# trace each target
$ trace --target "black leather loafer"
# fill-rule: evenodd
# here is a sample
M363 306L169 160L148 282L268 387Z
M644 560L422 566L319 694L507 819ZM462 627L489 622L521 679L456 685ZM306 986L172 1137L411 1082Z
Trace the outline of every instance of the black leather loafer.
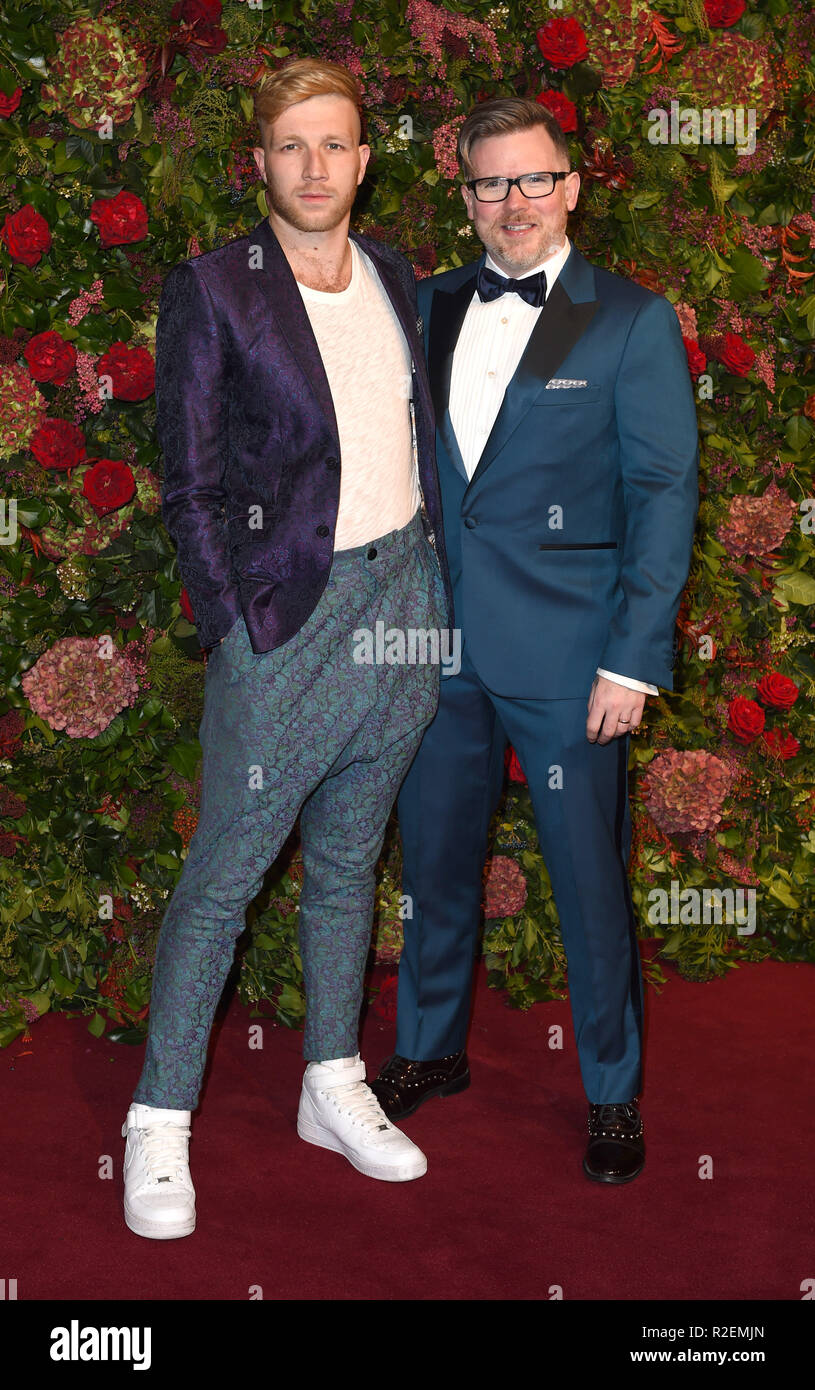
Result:
M463 1050L442 1058L424 1061L411 1060L395 1054L384 1063L377 1078L369 1083L386 1115L392 1120L409 1116L426 1100L434 1096L447 1096L466 1089L471 1084L467 1054Z
M604 1104L589 1104L588 1128L590 1137L583 1161L583 1169L587 1176L594 1181L619 1184L631 1181L643 1170L645 1159L643 1124L636 1099L626 1103Z

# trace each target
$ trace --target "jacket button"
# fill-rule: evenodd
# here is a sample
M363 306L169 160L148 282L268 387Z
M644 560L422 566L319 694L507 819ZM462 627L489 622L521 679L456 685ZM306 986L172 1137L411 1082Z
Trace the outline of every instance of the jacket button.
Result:
M334 457L329 457L326 461L326 467L330 470L336 470L338 467L338 460Z
M324 524L319 524L316 529L316 534L321 537L326 537L329 533L329 527Z
M476 521L472 516L468 516L464 518L464 524L467 529L474 529L477 525Z

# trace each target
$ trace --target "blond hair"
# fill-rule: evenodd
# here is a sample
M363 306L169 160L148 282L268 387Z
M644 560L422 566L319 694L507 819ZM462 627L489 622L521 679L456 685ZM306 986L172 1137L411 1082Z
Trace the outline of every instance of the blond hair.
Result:
M522 97L500 97L484 101L475 106L460 127L458 138L458 150L459 160L466 179L471 179L476 176L470 158L473 145L479 140L498 135L502 135L542 125L554 143L558 155L569 165L570 155L567 139L557 119L545 106L531 99Z
M293 60L277 70L263 69L253 88L253 102L254 112L263 140L278 117L290 106L313 96L335 94L348 98L354 105L360 119L361 130L360 143L365 142L365 119L360 88L357 79L347 68L331 61L313 58L302 58Z

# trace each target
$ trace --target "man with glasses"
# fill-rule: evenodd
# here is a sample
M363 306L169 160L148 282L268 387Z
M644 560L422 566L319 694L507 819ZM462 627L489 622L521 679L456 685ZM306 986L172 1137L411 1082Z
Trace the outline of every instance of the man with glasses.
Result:
M466 1043L488 829L501 791L506 743L513 744L528 781L541 849L550 876L568 962L570 999L581 1077L589 1103L584 1172L592 1180L616 1184L633 1180L645 1165L639 1096L642 1086L642 979L627 869L631 836L627 783L630 731L640 723L646 695L673 689L675 619L690 563L697 502L698 438L693 395L678 320L667 299L587 261L566 236L567 216L576 206L581 176L570 167L568 143L555 118L537 102L514 97L483 102L464 120L459 137L463 200L485 252L477 261L423 281L418 290L434 401L445 541L461 644L461 670L442 679L439 710L427 730L398 798L407 901L404 950L400 963L396 1050L372 1085L390 1119L408 1116L428 1097L454 1094L470 1085Z

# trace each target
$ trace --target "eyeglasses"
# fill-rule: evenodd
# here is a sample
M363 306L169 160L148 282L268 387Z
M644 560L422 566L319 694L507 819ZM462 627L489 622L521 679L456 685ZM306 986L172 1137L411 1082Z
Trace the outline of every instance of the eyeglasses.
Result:
M541 171L522 175L515 178L501 177L478 178L466 182L464 186L470 189L478 201L485 202L503 201L507 198L511 187L516 184L525 197L533 199L550 195L553 191L558 180L563 179L572 171Z

